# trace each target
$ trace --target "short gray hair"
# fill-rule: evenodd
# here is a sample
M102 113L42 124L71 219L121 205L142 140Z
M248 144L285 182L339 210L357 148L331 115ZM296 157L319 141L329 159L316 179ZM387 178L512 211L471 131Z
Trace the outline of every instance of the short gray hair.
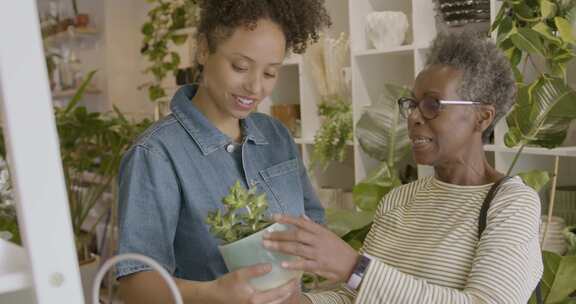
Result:
M470 32L463 33L439 34L433 42L428 55L426 65L447 65L464 72L457 92L462 99L493 105L495 109L495 117L493 123L486 129L482 135L484 142L488 141L496 123L507 114L515 101L516 93L516 85L513 73L509 61L497 46L487 38L482 37Z

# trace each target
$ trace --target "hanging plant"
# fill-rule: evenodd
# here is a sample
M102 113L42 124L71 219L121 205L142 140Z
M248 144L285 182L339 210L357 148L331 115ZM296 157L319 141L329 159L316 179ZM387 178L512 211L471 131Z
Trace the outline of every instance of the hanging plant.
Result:
M347 142L352 139L353 129L353 122L351 104L335 97L336 101L319 103L318 113L321 118L322 123L314 138L314 148L312 158L312 166L319 164L324 171L331 161L343 162L345 155Z
M318 165L324 170L332 160L341 162L345 159L347 141L352 140L353 130L353 122L352 109L349 99L349 88L343 72L348 63L349 49L349 39L345 33L341 33L337 39L331 38L321 34L318 43L311 45L304 57L310 65L313 78L320 97L318 105L318 114L321 121L321 125L314 138L314 148L311 167Z
M141 31L144 36L141 50L141 54L145 56L151 65L145 69L145 73L152 75L154 79L150 82L143 85L148 88L149 99L154 102L166 96L165 88L162 85L162 81L171 73L175 75L181 61L181 59L178 53L170 50L170 44L181 45L188 39L188 34L179 34L178 30L183 28L195 26L197 18L197 8L194 0L178 0L174 1L158 0L146 0L154 6L148 13L149 20L143 24Z

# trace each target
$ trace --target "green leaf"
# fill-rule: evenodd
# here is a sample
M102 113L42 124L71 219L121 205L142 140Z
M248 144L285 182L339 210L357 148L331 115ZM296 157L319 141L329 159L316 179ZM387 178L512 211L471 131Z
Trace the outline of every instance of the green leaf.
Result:
M517 33L517 30L511 18L505 18L500 24L497 30L497 37L496 44L501 45L505 40L509 39L512 34Z
M547 0L541 0L540 2L541 14L543 18L547 19L552 17L555 16L557 9L557 5Z
M561 17L555 17L554 20L561 38L566 42L572 44L576 44L576 40L573 33L571 24L565 19Z
M92 70L94 71L90 71L76 91L74 95L70 100L66 108L64 109L64 113L67 113L74 108L75 108L80 101L83 97L86 89L90 83L93 77L96 72L96 70Z
M532 188L537 192L538 192L549 182L550 178L548 171L534 170L533 171L521 173L518 174L522 179L526 185L530 186Z
M515 46L522 50L532 54L543 54L543 47L541 39L539 33L529 28L518 28L516 33L513 33L510 37Z
M492 32L499 28L502 22L510 18L505 18L506 12L507 14L508 9L507 5L503 4L500 8L498 13L495 18L494 21L491 26L490 32Z
M170 37L172 41L175 45L181 45L185 43L187 39L188 35L174 35Z
M401 184L400 180L393 168L389 167L388 163L382 162L381 166L373 173L371 175L354 186L353 191L353 199L355 204L360 210L369 211L375 211L382 198L391 190Z
M543 147L552 148L559 146L564 140L571 121L576 118L576 92L568 86L565 83L561 78L543 75L528 86L519 87L517 102L512 111L507 118L509 129L507 136L507 143L512 142L516 144L531 144Z
M532 29L544 37L549 42L557 45L561 45L562 41L557 37L553 35L553 29L548 26L545 22L540 22L538 23L532 27Z
M529 6L534 4L526 1L519 1L513 5L513 9L517 18L518 19L523 22L538 22L540 18L539 17L540 11L538 7L531 6Z
M356 125L356 134L362 150L371 157L378 160L388 162L391 166L404 157L408 151L410 144L406 120L400 114L398 107L397 101L400 97L409 96L410 92L407 88L390 84L384 84L384 93L376 103L367 107Z
M148 88L149 97L151 101L155 101L161 98L166 96L164 89L159 86L153 85Z
M153 24L150 22L146 22L142 27L141 31L143 35L147 36L151 36L153 34L154 28Z
M340 209L329 208L325 209L327 228L339 236L342 236L354 230L359 229L371 223L374 217L375 212L371 211L353 211Z
M566 256L562 257L554 253L545 251L543 252L544 266L544 274L542 280L542 290L545 295L546 303L558 303L566 300L570 294L576 291L576 264L576 256Z
M372 226L371 222L370 224L367 225L358 229L350 231L350 232L342 236L341 238L356 250L360 250L366 237L370 230Z

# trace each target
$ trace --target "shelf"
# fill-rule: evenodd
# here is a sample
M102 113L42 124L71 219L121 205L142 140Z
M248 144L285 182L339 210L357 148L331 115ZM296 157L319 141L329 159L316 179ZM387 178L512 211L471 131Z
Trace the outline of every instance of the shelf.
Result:
M378 50L380 49L373 49L357 51L354 51L353 54L354 57L362 57L367 56L384 54L401 53L409 53L415 50L416 49L421 49L421 47L417 47L411 44L412 45L404 45Z
M26 251L21 247L9 242L0 239L0 294L8 293L26 289L32 287L32 279L29 270Z
M186 27L188 28L184 28L174 31L174 35L192 35L196 34L196 27Z
M576 157L576 147L560 147L552 149L543 148L535 147L525 147L522 152L522 154L538 155L549 156ZM509 148L504 146L494 145L485 145L484 147L485 151L515 153L518 151L518 148Z
M300 144L314 144L314 139L312 138L294 138L295 143Z
M54 99L58 99L69 98L73 97L77 90L78 89L66 89L68 90L58 91L54 91L52 92L52 96ZM87 88L85 92L85 94L90 94L94 95L102 93L99 89L95 88Z
M294 138L294 140L296 144L313 145L314 143L314 139L312 138ZM346 142L346 145L351 146L353 146L353 141L350 140Z
M302 63L302 56L298 54L292 54L292 55L286 58L283 63L283 66L298 65Z
M44 40L45 43L50 45L55 44L59 44L66 41L78 39L90 38L94 38L98 33L97 29L91 28L76 28L70 27L69 30L50 35L45 37Z

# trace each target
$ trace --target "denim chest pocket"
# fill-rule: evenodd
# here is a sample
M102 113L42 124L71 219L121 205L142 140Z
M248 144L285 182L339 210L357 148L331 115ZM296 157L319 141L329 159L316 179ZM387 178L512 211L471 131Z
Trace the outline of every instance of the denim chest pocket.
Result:
M260 170L259 173L268 189L267 189L270 194L268 198L269 204L270 212L275 213L286 213L296 216L304 213L303 199L303 192L299 174L299 164L298 159L292 159L280 163L266 169Z

